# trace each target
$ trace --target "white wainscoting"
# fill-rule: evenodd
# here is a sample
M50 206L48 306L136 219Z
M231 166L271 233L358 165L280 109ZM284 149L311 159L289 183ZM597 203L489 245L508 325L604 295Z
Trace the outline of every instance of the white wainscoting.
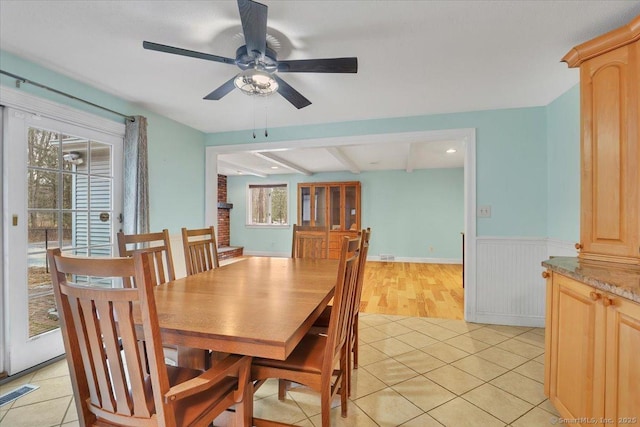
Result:
M467 307L468 319L475 322L510 325L543 327L545 311L545 283L541 275L542 269L541 262L548 258L548 238L539 238L477 237L476 244L477 258L475 307Z
M552 238L547 239L548 254L548 258L556 256L562 256L577 257L578 252L575 248L575 243Z

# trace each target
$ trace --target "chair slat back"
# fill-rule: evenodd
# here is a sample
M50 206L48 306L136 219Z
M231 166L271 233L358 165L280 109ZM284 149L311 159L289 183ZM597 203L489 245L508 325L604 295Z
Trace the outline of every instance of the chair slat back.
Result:
M319 226L300 226L294 223L293 227L292 244L292 249L291 258L302 258L325 259L328 257L328 228Z
M323 363L333 365L337 357L345 345L350 328L352 302L357 284L357 273L359 262L360 253L359 253L361 237L351 238L344 236L342 242L337 281L334 296L334 300L327 332L327 346L325 350L325 355Z
M48 250L49 265L51 269L54 293L60 314L61 328L75 396L84 425L92 425L97 418L119 425L156 425L158 416L163 419L167 410L161 399L170 386L164 361L151 280L150 253L135 253L133 258L82 258L62 256L59 249ZM136 278L137 288L106 288L76 285L68 280L75 275L109 277ZM139 345L134 319L135 310L141 311L146 349Z
M369 247L369 243L371 235L371 229L369 228L361 232L361 242L359 252L359 264L357 274L357 279L351 316L353 318L354 326L358 326L355 322L355 318L358 317L360 308L363 285L365 266Z
M190 230L186 228L182 228L182 236L184 251L187 275L191 275L210 270L219 267L218 253L214 227L200 229L194 229Z
M169 230L165 229L162 232L125 235L122 231L117 234L117 238L120 257L132 257L135 252L151 253L152 257L149 258L153 272L152 279L154 285L162 284L176 279L170 242ZM130 287L134 287L130 280L125 280L125 286Z

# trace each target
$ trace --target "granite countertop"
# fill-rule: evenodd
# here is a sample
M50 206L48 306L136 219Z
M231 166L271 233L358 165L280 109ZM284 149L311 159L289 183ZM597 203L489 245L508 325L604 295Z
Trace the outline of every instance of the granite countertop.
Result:
M589 261L581 260L576 257L554 257L541 263L542 265L550 270L577 280L595 288L618 295L627 299L640 303L640 268L636 266L605 262Z

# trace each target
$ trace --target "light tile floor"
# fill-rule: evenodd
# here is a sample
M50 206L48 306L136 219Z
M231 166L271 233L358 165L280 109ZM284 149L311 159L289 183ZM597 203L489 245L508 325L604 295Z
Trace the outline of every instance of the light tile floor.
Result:
M544 329L476 324L455 320L394 316L362 313L360 323L361 327L360 368L354 371L352 395L349 402L347 418L340 418L339 399L335 399L331 426L405 426L425 427L442 425L455 427L474 426L492 426L535 427L551 425L557 412L543 394ZM24 383L39 385L39 389L0 409L0 425L6 427L78 426L66 362L64 360L0 386L0 395ZM277 381L269 380L255 395L254 416L308 427L321 425L319 396L305 387L294 387L283 402L277 400ZM221 418L215 425L225 424Z

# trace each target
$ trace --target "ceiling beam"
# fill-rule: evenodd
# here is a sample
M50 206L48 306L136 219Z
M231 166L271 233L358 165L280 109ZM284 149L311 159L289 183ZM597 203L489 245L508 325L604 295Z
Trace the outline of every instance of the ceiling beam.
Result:
M417 157L416 154L416 143L409 143L407 152L406 173L410 173L414 170L415 166L415 162Z
M298 173L309 176L314 174L310 171L284 159L270 152L253 152L254 155L269 161L279 166L284 167Z
M334 146L328 147L325 149L337 160L343 165L346 169L355 174L359 174L361 172L359 168L352 159L345 154L341 148Z
M240 173L245 174L252 175L264 178L268 176L261 172L244 166L238 165L234 163L222 160L218 160L218 167L222 167L235 170Z

